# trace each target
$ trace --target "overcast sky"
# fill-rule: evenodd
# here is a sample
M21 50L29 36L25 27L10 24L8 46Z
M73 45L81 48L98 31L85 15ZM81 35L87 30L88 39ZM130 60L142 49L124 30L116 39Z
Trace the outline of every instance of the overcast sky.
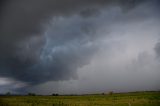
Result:
M8 91L18 93L34 92L40 94L46 94L57 93L64 94L99 93L111 91L118 92L138 91L155 90L160 90L160 29L160 16L159 7L160 3L159 0L2 0L0 3L0 78L0 94Z

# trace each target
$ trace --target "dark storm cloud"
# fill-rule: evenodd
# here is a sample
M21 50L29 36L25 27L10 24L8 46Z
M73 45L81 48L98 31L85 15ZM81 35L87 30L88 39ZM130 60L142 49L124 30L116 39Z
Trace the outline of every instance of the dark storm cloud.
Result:
M155 47L155 51L158 58L160 58L160 42L158 42Z
M0 77L9 77L26 82L33 83L41 83L46 81L55 80L67 80L71 78L76 78L76 70L80 67L89 63L90 59L97 49L96 44L92 44L94 39L99 37L94 37L95 29L93 24L81 19L77 19L80 17L67 19L66 17L70 17L76 14L81 14L82 18L95 17L99 15L101 9L107 6L117 5L122 7L125 10L131 9L139 4L139 0L122 0L121 2L118 0L113 1L111 0L13 0L9 0L2 3L0 15L0 72ZM53 19L53 31L46 32L46 25ZM56 20L58 22L56 25Z

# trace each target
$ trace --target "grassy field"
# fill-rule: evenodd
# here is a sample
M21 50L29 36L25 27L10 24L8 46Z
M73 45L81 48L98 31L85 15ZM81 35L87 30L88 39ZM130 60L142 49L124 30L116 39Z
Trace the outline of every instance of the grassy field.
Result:
M111 95L107 94L103 95L98 94L92 95L88 95L70 96L0 96L0 106L160 106L160 92L136 92L134 93L115 93Z

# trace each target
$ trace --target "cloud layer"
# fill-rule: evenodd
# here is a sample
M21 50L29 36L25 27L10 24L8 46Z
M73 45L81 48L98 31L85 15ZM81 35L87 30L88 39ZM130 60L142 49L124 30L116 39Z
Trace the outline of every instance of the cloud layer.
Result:
M129 76L134 70L143 75L147 70L154 69L153 74L159 74L158 67L159 62L156 57L160 56L159 34L160 34L159 29L160 25L159 20L160 16L158 11L159 7L158 8L159 1L157 0L150 1L146 0L138 1L140 0L121 0L123 1L115 0L114 2L111 0L83 0L79 1L71 0L64 1L64 0L20 0L10 1L2 2L3 5L0 12L0 51L0 77L4 77L9 78L32 85L39 84L50 81L60 81L80 78L79 84L82 85L81 81L84 82L81 77L85 74L88 82L95 77L97 84L102 80L106 81L105 75L109 81L110 75L118 78L108 83L113 83L111 87L116 87L115 84L119 85L115 81L127 75L126 72L129 72ZM98 80L99 77L91 74L102 75L102 79ZM152 85L155 80L159 80L156 76L155 79L151 81ZM134 82L130 81L124 85L127 85ZM115 72L120 74L120 76L116 76ZM92 72L92 70L101 70L99 71ZM148 73L149 78L152 71ZM145 85L139 88L143 88L148 85ZM91 82L90 86L95 86ZM121 89L121 85L119 88L117 85L117 89ZM145 78L138 79L143 81ZM129 77L127 77L123 80L129 79ZM159 88L159 84L158 86L152 88ZM120 72L114 71L116 70L120 70ZM114 68L114 66L118 67L120 68ZM104 73L104 77L101 73ZM101 87L104 89L107 87ZM95 91L96 87L93 91Z

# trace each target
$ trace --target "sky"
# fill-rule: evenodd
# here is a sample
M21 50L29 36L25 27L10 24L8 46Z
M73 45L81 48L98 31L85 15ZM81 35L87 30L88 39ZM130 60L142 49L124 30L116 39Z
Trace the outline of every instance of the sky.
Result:
M45 95L54 93L65 94L78 94L99 93L112 91L117 92L145 91L156 90L160 90L160 77L159 79L160 71L160 12L159 14L160 6L159 0L2 0L0 3L0 93L10 92L23 94L28 92L32 92Z

